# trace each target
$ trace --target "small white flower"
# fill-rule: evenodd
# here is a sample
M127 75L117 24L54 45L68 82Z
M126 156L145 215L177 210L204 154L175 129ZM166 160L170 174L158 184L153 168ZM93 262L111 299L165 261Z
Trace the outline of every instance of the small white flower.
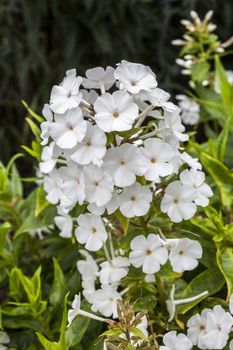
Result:
M133 94L137 94L142 90L149 91L156 88L157 84L155 75L148 66L145 66L141 64L128 62L123 59L116 69L114 75L117 80L119 80L121 89L124 89Z
M164 120L159 121L159 129L161 129L161 132L159 132L159 135L164 138L165 137L171 135L177 139L178 141L182 141L183 142L188 140L189 139L188 135L182 133L186 130L184 126L181 122L181 118L179 114L180 110L179 108L176 108L175 112L174 110L170 111L166 109L164 111Z
M72 218L68 215L64 215L66 216L56 216L54 219L54 221L56 225L60 230L60 236L64 238L69 238L72 236L73 222Z
M93 301L92 310L94 311L98 311L106 317L108 317L112 316L113 318L117 318L117 300L121 300L122 299L121 294L117 292L115 288L110 285L103 285L102 288L96 291L93 296Z
M147 238L142 235L135 237L131 242L130 246L132 251L129 256L130 261L132 265L138 268L142 266L142 270L144 273L151 274L160 271L160 265L164 265L167 261L168 255L167 249L163 245L158 235L153 234L149 234Z
M92 214L99 216L104 214L105 210L106 210L109 215L115 212L119 207L119 201L117 192L113 190L111 199L106 204L102 206L98 206L94 203L90 203L87 208Z
M90 69L89 68L86 72L86 77L88 78L83 78L82 84L84 88L91 89L101 89L107 90L111 88L115 82L114 74L114 70L115 71L113 67L107 66L106 70L102 67L97 67Z
M183 162L189 165L189 167L195 170L200 170L202 169L202 165L201 164L198 160L198 158L193 158L186 152L182 152L184 153L180 154L180 157L182 161Z
M73 69L66 71L66 77L64 78L62 83L58 86L57 85L53 86L50 97L50 106L53 112L58 113L64 113L69 109L75 108L75 107L79 106L82 96L79 90L80 85L82 81L82 77L76 77L76 69Z
M206 326L207 314L213 310L209 309L205 309L201 311L201 314L196 314L189 319L187 323L188 331L187 330L187 335L190 340L192 344L197 346L202 349L202 338L205 333L206 335Z
M105 261L100 264L101 269L99 273L100 281L103 285L119 282L122 278L126 276L128 272L128 267L130 264L129 259L125 257L116 257L109 261Z
M55 169L48 175L50 176L45 176L43 181L44 185L44 188L47 193L46 198L49 202L53 204L57 204L60 200L63 195L62 191L62 187L63 181L59 174L59 171Z
M175 331L170 331L163 336L163 340L164 346L160 346L159 349L162 350L191 350L192 348L192 344L191 342L186 335L182 334L183 333L177 334L177 332Z
M191 218L195 214L196 210L196 204L192 202L195 198L195 194L194 189L190 186L184 185L179 181L175 181L170 184L166 187L164 196L161 202L161 210L169 216L172 221L177 223L182 221L183 219L186 220Z
M123 131L131 129L133 123L138 115L138 106L133 102L133 98L127 93L122 91L117 91L112 94L108 93L103 94L97 99L94 105L95 113L96 111L95 118L96 123L99 127L99 128L106 132L117 131Z
M95 90L88 90L90 91L83 89L80 90L80 91L82 94L84 100L89 103L93 105L97 99L99 95L97 93Z
M205 178L205 174L204 172L192 169L191 170L185 169L180 175L180 179L183 185L192 185L195 191L195 195L194 202L198 205L202 206L203 207L207 206L209 203L209 199L207 199L213 195L213 193L211 189L205 182L204 184Z
M167 241L170 246L169 259L171 263L173 270L174 271L179 273L192 270L196 268L198 264L198 260L196 259L200 259L202 255L203 251L201 246L199 242L192 240L188 238L181 238L179 239L168 239Z
M49 104L45 104L42 111L42 114L46 120L45 121L41 123L40 128L41 126L41 134L40 136L42 139L41 145L43 146L47 144L49 139L49 131L50 125L53 119L53 114L50 108Z
M154 106L157 107L162 107L165 105L166 107L166 104L170 97L170 94L159 88L156 88L150 91L142 91L139 95L142 99L147 100Z
M143 216L148 212L150 208L150 204L152 200L152 194L149 188L145 186L143 186L138 183L134 183L132 186L128 187L127 186L119 196L120 206L120 210L123 215L129 218L137 216Z
M81 260L77 261L77 268L80 273L82 276L82 280L85 281L95 281L97 277L97 274L99 269L97 264L93 258L88 252L84 250L80 250L79 252L86 257L86 260ZM87 285L89 290L93 288L89 288L90 285L86 284L85 289L87 289Z
M141 148L143 156L145 157L146 171L144 176L147 180L156 182L160 182L160 176L163 177L169 175L173 172L173 168L169 161L174 157L174 153L172 148L170 145L159 139L154 138L149 138L145 140L143 149Z
M51 142L48 146L43 147L41 156L41 160L42 160L39 164L39 168L42 173L47 174L51 172L54 168L57 162L57 157L58 157L60 152L56 147L55 142Z
M91 163L95 164L99 164L102 160L105 154L106 150L106 143L107 139L105 133L96 126L92 126L89 122L87 129L86 134L84 138L80 144L76 147L76 149L70 158L75 162L81 165L86 165Z
M100 207L105 205L110 201L112 197L113 187L114 186L112 178L110 175L97 166L93 165L90 165L85 167L84 171L85 177L85 183L86 199L89 203L93 203Z
M92 214L82 214L78 217L77 221L79 225L77 229L76 227L75 234L76 238L79 243L84 244L85 244L85 248L90 251L96 251L100 249L103 245L103 244L107 239L107 233L104 226L103 222L100 217L96 216Z
M6 350L8 349L7 344L10 343L10 339L7 333L3 331L0 331L0 350Z
M185 125L196 125L198 122L200 118L200 105L186 95L177 95L176 97L179 101L179 103L178 104L181 110L181 118Z
M85 186L83 170L78 166L71 162L69 163L68 163L66 167L64 166L59 169L60 176L61 176L63 180L62 189L63 192L66 197L73 203L77 203L77 201L80 205L84 203L85 197Z
M122 145L108 150L104 159L104 164L103 166L106 172L108 172L112 177L116 186L123 187L129 186L133 184L136 180L136 175L141 176L144 174L146 168L143 162L143 158L140 149L135 146L128 144L124 144Z
M80 315L85 317L100 321L109 323L107 322L110 320L105 319L90 313L86 311L81 309L81 295L79 294L80 295L75 295L75 297L72 303L72 310L71 308L68 312L68 323L67 327L69 327L76 316Z
M79 107L69 110L64 114L55 114L55 122L50 124L49 132L51 136L59 147L63 149L70 149L75 147L78 143L82 141L85 135L87 127L87 123L88 122L84 121L81 109Z

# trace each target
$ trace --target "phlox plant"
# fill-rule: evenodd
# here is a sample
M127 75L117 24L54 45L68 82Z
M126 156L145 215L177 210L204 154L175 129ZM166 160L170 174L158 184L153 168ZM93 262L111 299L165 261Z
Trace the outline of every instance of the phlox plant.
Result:
M203 85L191 75L193 111L187 107L184 97L180 97L180 105L173 104L167 92L158 87L155 73L148 66L123 60L114 67L96 67L87 70L84 77L79 76L76 69L67 70L61 84L52 86L49 102L44 105L41 117L24 104L30 116L27 120L35 137L31 147L23 146L37 161L35 182L38 187L24 199L21 180L14 163L18 156L14 157L6 167L1 163L0 172L1 179L0 206L3 223L0 227L0 267L2 274L0 282L3 287L3 301L0 313L0 349L92 350L157 349L165 350L218 349L232 349L233 304L232 201L233 178L228 164L224 164L228 138L230 139L233 104L232 86L219 59L220 45L213 37L210 41L215 57L215 67L209 72L213 81ZM186 133L184 123L195 125L204 111L213 115L222 108L225 123L220 123L216 139L198 144L192 132ZM218 100L212 100L212 93L205 94L206 98L199 98L200 87L212 92L214 78L218 85ZM210 14L203 20L205 40L214 28L209 25ZM186 50L190 49L190 40L181 41ZM202 26L196 14L192 13L196 25ZM196 28L186 21L188 29L195 33ZM185 107L190 115L185 119Z

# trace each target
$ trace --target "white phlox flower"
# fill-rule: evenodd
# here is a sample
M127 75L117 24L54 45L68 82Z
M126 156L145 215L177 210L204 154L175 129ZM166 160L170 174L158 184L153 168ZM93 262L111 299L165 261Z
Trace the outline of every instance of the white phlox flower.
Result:
M126 276L128 272L128 268L130 264L129 259L125 257L115 257L109 261L105 261L100 264L100 269L101 267L99 274L101 284L104 285L119 282L122 278Z
M85 188L86 198L89 203L93 203L100 207L105 205L110 201L112 197L113 187L114 186L112 178L108 173L103 171L102 169L97 166L93 165L86 166L84 171L85 177Z
M108 320L93 314L81 309L81 295L79 294L80 295L75 295L75 297L72 303L72 307L68 312L68 323L67 327L71 327L70 326L72 322L78 315L93 319L98 321L105 322L109 323L110 320Z
M182 221L183 219L186 220L190 219L194 215L196 211L196 204L193 202L196 198L195 191L192 186L183 185L180 181L174 181L166 187L164 196L161 202L161 210L169 216L172 221L177 223Z
M176 107L176 110L169 111L168 109L164 109L164 120L159 121L159 130L162 130L157 134L160 136L164 138L165 137L171 135L177 139L179 141L183 141L181 142L187 141L189 137L188 136L187 134L184 134L185 128L182 123L181 120L180 114L180 109Z
M82 244L85 244L85 248L90 251L96 251L100 249L105 241L106 241L108 236L101 218L92 214L82 214L77 218L78 226L75 231L75 235L78 242Z
M50 97L50 108L51 108L53 112L62 114L66 112L68 110L76 107L79 106L82 96L79 90L80 85L82 81L82 77L76 77L76 69L73 69L66 71L66 76L63 80L61 84L58 86L57 85L53 86Z
M188 330L188 336L194 345L198 345L199 349L210 349L208 350L217 349L222 349L226 346L233 323L233 318L231 314L223 309L221 305L217 305L212 309L204 309L200 316L199 314L192 316L189 320L187 324Z
M121 300L122 298L120 293L116 291L115 287L114 287L110 285L103 285L101 289L96 290L96 291L93 296L92 300L93 300L92 310L96 312L97 311L99 312L106 317L118 318L117 317L117 300Z
M159 139L153 138L149 138L145 140L144 145L141 149L143 155L145 159L146 171L144 175L147 180L155 182L160 182L160 176L163 177L169 175L173 172L173 168L169 161L173 158L174 154L172 147L170 145Z
M191 168L195 170L202 170L202 166L198 160L198 158L193 158L186 152L184 152L180 154L180 157L182 161L184 164L188 164L190 168Z
M145 173L146 167L143 163L143 158L140 149L136 146L128 144L124 144L118 147L110 148L107 152L104 161L103 167L107 173L109 173L112 177L115 185L121 187L131 186L136 180L136 175L141 176Z
M173 320L175 316L176 310L176 306L192 302L202 298L208 295L208 291L205 291L199 294L192 297L181 299L174 299L175 291L175 285L173 285L171 290L170 295L168 300L166 300L166 304L169 315L169 322Z
M136 268L142 267L142 271L147 274L152 274L160 270L160 266L165 264L168 258L168 254L167 250L163 245L158 235L153 234L149 234L147 238L142 235L138 236L133 239L130 244L131 251L129 257L130 263Z
M106 141L107 139L105 133L101 130L95 125L93 126L89 123L87 126L87 128L85 136L81 143L78 144L70 158L76 163L82 165L87 165L91 163L96 164L100 164L105 154L106 150Z
M85 257L86 257L86 260L78 260L77 263L77 268L80 273L82 276L82 280L87 282L94 281L96 280L99 269L98 265L97 264L91 255L86 251L81 249L79 252ZM88 284L86 284L86 288L88 285ZM89 285L90 287L91 285L91 284Z
M160 346L159 349L160 350L191 350L193 346L191 342L186 335L181 333L179 334L178 335L176 331L170 331L163 336L163 340L164 346Z
M42 150L41 158L41 162L39 164L39 168L42 173L47 174L51 172L54 168L57 162L57 159L60 153L59 149L56 147L55 142L51 142L48 146L45 146Z
M54 221L56 225L60 230L60 231L59 235L64 238L70 238L72 235L73 226L73 222L72 218L68 215L63 215L65 216L56 216L54 219Z
M185 271L189 271L194 269L198 266L198 261L202 256L203 251L201 246L199 242L192 240L188 238L181 238L177 239L167 239L166 244L168 244L169 248L169 259L171 263L173 271L180 273Z
M150 208L150 204L152 200L152 193L148 187L147 186L143 186L136 182L132 186L124 188L123 192L119 195L120 206L120 210L123 215L129 218L137 216L143 216L148 212Z
M176 97L179 102L178 104L181 110L181 118L183 122L187 125L196 125L198 122L200 118L200 105L196 102L187 96L185 95L177 95Z
M106 70L102 67L97 67L90 69L89 68L86 72L86 78L83 78L82 85L87 89L100 89L102 92L111 88L115 82L114 71L115 71L113 67L109 66L107 66Z
M49 104L44 104L44 106L42 112L43 117L44 115L45 121L41 123L40 128L41 126L41 134L40 136L42 139L41 145L43 146L47 144L49 139L49 131L50 125L53 119L53 114L50 108Z
M158 107L166 107L167 101L169 100L170 96L170 94L159 88L156 88L150 91L142 91L139 95L142 99L150 102L153 106Z
M71 202L77 204L75 203L83 204L83 203L85 199L85 183L84 178L83 169L72 162L68 162L66 166L62 166L59 170L60 176L62 176L63 180L62 189L64 196L66 196Z
M115 78L120 82L120 89L124 89L133 94L137 94L142 90L149 91L157 87L157 83L155 75L148 66L145 66L141 64L128 62L129 61L122 60L120 64L117 67L114 74Z
M69 149L74 148L77 144L83 140L86 133L87 127L87 122L83 119L82 110L78 107L69 110L63 114L55 114L55 122L51 123L49 129L49 133L55 142L57 146L63 149Z
M103 94L99 97L94 104L95 113L95 120L100 129L106 132L117 131L123 131L131 129L133 123L138 115L138 106L133 102L133 98L128 93L121 91L117 91L112 94L108 93Z
M192 185L195 191L194 197L195 196L194 202L198 205L204 207L208 205L209 203L209 199L213 194L213 193L210 187L204 182L205 180L205 174L204 172L192 169L191 170L185 169L180 175L180 179L183 185Z

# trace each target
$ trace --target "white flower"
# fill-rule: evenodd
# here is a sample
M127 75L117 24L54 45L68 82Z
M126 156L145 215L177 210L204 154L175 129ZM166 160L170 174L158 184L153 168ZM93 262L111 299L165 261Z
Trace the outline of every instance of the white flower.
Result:
M88 90L90 91L83 89L80 90L80 91L82 94L84 100L89 103L93 105L98 97L99 96L95 90Z
M53 118L53 114L50 108L49 104L45 104L42 111L42 114L46 120L47 121L42 122L40 126L41 128L41 134L40 136L42 139L41 145L43 146L47 144L49 139L49 131L50 125L52 121Z
M196 204L192 202L195 198L195 194L194 189L190 186L184 185L179 181L174 181L166 187L164 196L161 202L161 210L169 216L172 221L177 223L182 221L183 219L186 220L191 218L195 214L196 210Z
M124 257L116 257L109 261L105 261L100 264L101 269L99 273L100 281L103 285L119 282L122 278L126 276L128 272L128 268L127 268L130 264L128 258Z
M181 272L188 271L192 270L196 268L198 264L198 260L196 259L200 259L203 253L202 248L199 242L192 240L188 238L182 238L178 239L168 239L167 241L170 246L169 259L171 263L173 270L173 271L181 273Z
M45 176L43 181L44 185L44 188L47 193L46 198L49 202L53 204L57 204L60 200L63 195L62 191L62 187L63 181L59 174L59 171L55 169L50 173L50 175L49 176Z
M207 349L211 350L216 349L221 349L225 347L227 343L233 322L233 318L230 313L225 311L220 305L216 305L213 310L209 309L204 309L201 313L201 315L197 314L190 318L187 324L188 330L188 336L194 345L198 345L199 349Z
M129 218L137 216L143 216L148 212L150 208L150 204L152 200L152 194L149 188L145 186L143 186L138 183L134 183L132 186L128 187L127 186L119 196L120 206L120 210L123 215Z
M102 206L98 206L94 203L90 203L87 208L92 214L97 215L103 215L103 214L105 211L106 210L109 215L113 213L119 208L119 204L118 193L117 194L116 190L113 190L111 199L106 204Z
M183 142L188 140L189 139L188 135L182 133L186 130L184 126L181 122L181 118L179 114L180 110L179 108L176 108L175 112L174 110L170 111L167 109L164 110L164 120L159 121L159 131L161 128L161 130L158 134L163 138L167 136L171 135L177 139L178 141L182 141Z
M106 241L108 236L101 218L92 214L82 214L78 217L77 221L79 225L77 229L76 227L75 234L76 238L79 243L84 244L85 242L85 248L90 251L96 251L100 249L105 241Z
M93 296L93 301L92 310L94 311L98 311L106 317L108 317L112 316L113 318L117 318L117 300L121 300L122 299L120 293L117 292L115 288L110 285L103 285L102 288L96 291Z
M121 89L124 89L133 94L137 94L142 90L149 91L155 88L157 84L155 75L148 66L145 66L141 64L128 62L123 59L116 69L114 75L117 80L119 80Z
M65 196L73 203L79 202L78 203L82 205L85 199L85 186L83 170L78 166L71 162L69 163L68 163L66 167L64 166L59 169L60 175L62 178L64 183L62 185L62 190Z
M94 105L94 109L96 113L95 118L96 123L99 127L101 129L106 132L117 131L123 131L131 129L133 123L138 115L138 106L133 102L133 98L127 93L122 91L117 91L112 94L108 93L103 94L97 99Z
M80 315L85 317L100 321L104 322L108 322L108 320L95 315L85 311L81 309L81 295L79 294L80 295L75 295L75 297L72 303L72 310L71 308L68 312L68 323L67 327L69 327L76 316Z
M205 309L201 311L201 314L196 314L189 319L187 323L188 330L187 333L188 338L189 338L193 345L197 345L200 348L202 348L202 338L205 333L206 335L206 324L207 314L213 311L210 309Z
M140 98L145 99L143 100L148 100L152 105L156 107L161 106L161 107L166 106L166 104L170 97L170 94L159 88L156 88L150 91L143 91L139 94Z
M164 346L161 346L160 345L159 350L191 350L192 348L192 344L191 342L186 335L182 334L183 333L177 334L177 332L175 331L170 331L163 336L163 340Z
M6 350L9 348L5 345L9 343L10 343L10 339L7 333L3 331L0 331L0 350Z
M104 159L104 164L103 166L106 172L108 172L112 177L116 186L123 187L129 186L133 184L136 180L136 175L141 176L144 174L146 168L143 162L143 158L141 154L140 149L135 146L128 144L124 144L122 145L108 150Z
M58 113L64 113L69 109L75 108L75 107L79 106L82 96L79 90L80 85L82 81L82 77L76 77L76 69L73 69L66 71L66 76L63 80L61 84L58 86L57 85L53 86L50 97L50 106L53 112Z
M145 157L146 171L144 175L146 179L150 181L159 182L159 178L169 175L173 172L173 168L169 161L173 158L174 154L172 147L170 145L159 139L147 138L144 143L144 148L141 148L143 156Z
M180 157L182 161L183 162L189 165L189 167L195 170L200 170L202 169L202 165L201 164L198 160L198 158L193 158L186 152L184 152L180 154Z
M84 171L85 177L85 181L86 199L89 203L93 203L97 205L97 206L101 206L105 205L110 201L112 197L113 187L114 186L113 181L110 175L97 166L93 165L90 165L85 167Z
M174 319L176 311L176 306L192 302L197 300L207 295L208 295L208 291L205 291L199 294L192 297L187 298L183 299L174 300L175 290L175 284L173 284L170 294L169 298L170 299L166 300L166 304L169 315L170 316L168 322L172 321Z
M168 255L167 249L164 247L162 242L158 235L153 234L149 234L147 238L142 235L135 237L131 242L130 246L132 251L129 256L130 261L132 265L138 268L142 266L142 270L144 273L151 274L160 271L160 265L164 265L167 261Z
M107 66L106 70L102 67L97 67L90 69L89 68L86 72L86 77L88 78L83 78L82 84L84 88L91 89L101 89L107 90L111 88L115 82L114 74L114 70L115 71L113 67Z
M80 142L82 141L85 135L87 127L87 123L88 122L84 121L81 109L78 107L67 111L65 114L55 114L55 122L50 124L49 132L51 136L59 147L63 149L70 149L76 146Z
M60 236L64 238L69 238L72 236L73 222L72 218L68 215L64 215L66 216L56 216L54 219L54 221L56 225L60 230Z
M209 202L208 198L212 196L214 194L213 193L210 187L205 183L204 184L205 179L205 175L204 172L192 169L191 170L185 169L180 175L180 179L183 185L192 185L195 191L195 197L194 202L198 205L202 206L203 207L207 206Z
M77 146L75 151L71 156L70 158L75 162L81 165L86 165L91 163L95 164L99 164L102 160L105 154L106 150L106 143L107 139L105 133L96 126L92 126L89 122L87 129L86 134L84 138L81 143Z
M230 313L225 311L220 305L216 305L213 309L213 311L207 314L206 325L207 332L202 338L202 343L205 349L221 349L225 347L227 343L233 322L233 318Z
M198 122L200 118L200 105L186 95L177 95L176 98L180 101L178 104L181 110L181 117L183 122L187 125L196 125Z
M47 174L51 172L54 168L56 164L58 155L59 155L60 151L56 148L55 143L56 142L52 142L47 146L43 147L41 156L41 160L42 160L39 164L39 168L41 172Z
M97 274L99 269L97 264L93 258L88 252L84 250L80 250L79 252L86 257L86 260L81 260L77 261L77 268L80 273L82 276L82 280L90 282L91 281L95 281L97 277ZM85 289L87 289L87 285L88 286L88 290L90 285L87 284Z

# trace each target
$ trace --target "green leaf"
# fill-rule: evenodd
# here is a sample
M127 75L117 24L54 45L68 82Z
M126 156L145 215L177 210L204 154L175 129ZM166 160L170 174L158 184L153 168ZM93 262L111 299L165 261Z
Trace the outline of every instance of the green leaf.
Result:
M66 349L62 349L59 343L51 341L48 340L45 336L38 332L36 332L36 334L40 342L43 346L44 349L47 350L64 350Z
M19 173L15 165L13 163L11 174L9 184L8 182L9 192L12 194L13 198L22 198L23 196L23 188Z
M68 348L73 347L77 347L77 345L79 345L87 330L91 320L89 318L81 316L77 316L73 321L68 329L67 329L66 333L66 337L68 345ZM86 301L83 301L81 307L83 310L90 311L90 308Z
M27 110L30 115L40 123L42 123L44 120L44 118L35 113L28 105L26 102L27 101L22 100L21 101L23 105Z
M117 219L118 219L122 226L124 234L125 235L127 234L130 220L124 216L123 216L119 210L118 209L115 213Z
M192 79L195 81L201 82L207 78L209 73L210 65L209 63L205 61L206 62L201 62L195 63L192 65L191 70Z
M202 297L195 301L185 304L183 304L177 307L177 311L180 313L184 314L191 309L202 300L206 298L207 296L216 294L223 287L224 283L224 279L220 271L215 268L211 269L208 269L201 273L192 280L188 285L184 291L181 296L177 297L177 299L183 299L195 296L205 291L208 291L208 295Z
M44 190L42 185L39 185L36 190L36 201L35 216L38 216L49 204L49 203L46 199L46 194Z
M206 169L212 177L214 180L219 190L221 197L223 205L230 209L230 211L233 205L233 195L232 197L233 189L233 176L228 169L224 164L205 153L201 153L200 157L202 162Z
M65 277L56 259L54 258L53 262L54 266L54 278L53 283L50 294L49 298L50 304L54 307L60 304L64 299L66 284Z
M225 279L227 286L228 291L227 296L227 300L228 302L230 297L233 292L233 248L231 247L224 247L222 248L218 248L217 255L217 259L218 265Z

